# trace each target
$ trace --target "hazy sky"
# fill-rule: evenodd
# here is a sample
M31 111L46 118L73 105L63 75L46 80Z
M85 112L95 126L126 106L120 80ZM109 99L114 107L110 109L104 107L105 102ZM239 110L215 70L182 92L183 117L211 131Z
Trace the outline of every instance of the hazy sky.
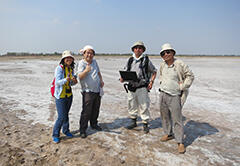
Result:
M144 42L147 48L146 53L159 53L162 44L170 42L179 54L236 54L240 55L240 0L135 0L0 0L0 54L11 52L61 52L68 49L76 53L81 48L87 44L93 45L97 53L131 53L130 47L135 41L140 40Z

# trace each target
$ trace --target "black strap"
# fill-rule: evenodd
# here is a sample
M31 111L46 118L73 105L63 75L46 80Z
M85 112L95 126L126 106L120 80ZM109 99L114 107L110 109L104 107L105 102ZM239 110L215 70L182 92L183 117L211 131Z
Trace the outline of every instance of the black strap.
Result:
M140 65L142 70L143 78L146 79L148 80L146 81L149 81L148 74L148 69L149 57L147 56L143 57L139 60L141 60L141 64ZM128 61L127 67L127 71L130 71L131 70L131 66L133 62L134 58L132 57L130 57ZM143 67L145 71L144 73L143 69ZM143 60L144 62L144 66L143 65ZM145 75L146 72L146 77ZM145 62L144 60L145 58Z
M145 57L141 58L141 64L140 65L142 70L143 78L148 80L145 80L148 82L149 81L148 74L148 65L149 59L147 55L145 58L144 66L143 64L144 58Z
M147 79L149 79L148 76L148 69L149 57L147 55L145 58L145 72L147 75Z
M127 67L127 71L130 71L131 70L131 66L133 62L133 57L130 57L128 61Z
M123 85L126 92L127 94L128 92L128 84L126 83Z
M146 80L147 84L146 82L147 86L149 82L148 71L148 66L149 60L148 56L144 56L146 57L143 57L139 60L141 60L140 65L142 72L143 78ZM127 71L130 71L131 69L134 58L132 57L131 56L128 60L127 69ZM143 66L143 61L144 61L144 65ZM145 59L145 62L144 60Z

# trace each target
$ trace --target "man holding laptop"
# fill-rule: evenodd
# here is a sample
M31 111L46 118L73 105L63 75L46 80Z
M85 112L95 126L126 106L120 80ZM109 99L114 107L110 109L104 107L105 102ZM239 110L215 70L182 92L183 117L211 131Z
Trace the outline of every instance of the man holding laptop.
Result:
M133 53L132 57L130 57L125 68L128 72L124 74L124 72L120 72L121 75L120 82L124 83L122 82L126 81L130 83L127 84L129 93L128 94L128 111L130 115L131 121L130 125L126 127L129 129L134 129L137 125L136 120L137 122L137 118L138 110L142 120L144 133L148 133L149 131L148 123L150 116L149 112L150 100L148 93L151 89L153 85L154 81L156 77L157 70L150 60L148 56L144 55L143 53L146 49L143 42L139 41L134 43L134 44L131 48L133 52ZM126 78L129 77L129 74L132 79Z

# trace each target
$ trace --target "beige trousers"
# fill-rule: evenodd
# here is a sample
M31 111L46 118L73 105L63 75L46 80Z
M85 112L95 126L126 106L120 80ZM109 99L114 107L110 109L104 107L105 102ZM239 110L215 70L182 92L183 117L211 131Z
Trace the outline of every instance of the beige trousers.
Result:
M128 110L131 119L136 119L139 111L139 113L143 123L148 123L150 116L149 109L150 103L150 99L148 93L147 88L143 87L136 90L136 92L133 92L129 91L128 96Z
M160 95L160 110L162 122L162 126L165 134L170 135L174 134L175 139L177 143L183 143L183 138L184 132L183 128L182 113L181 100L180 96L172 96L164 92L161 92Z

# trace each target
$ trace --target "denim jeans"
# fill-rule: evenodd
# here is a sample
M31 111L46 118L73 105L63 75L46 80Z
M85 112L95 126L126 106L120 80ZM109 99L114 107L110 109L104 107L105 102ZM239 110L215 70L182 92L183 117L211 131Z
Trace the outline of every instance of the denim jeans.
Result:
M70 108L71 108L72 100L73 97L72 96L70 97L63 98L57 99L55 97L56 101L56 105L58 116L58 117L55 123L53 130L53 137L59 137L61 128L62 126L62 132L65 134L69 132L69 118L68 116Z

